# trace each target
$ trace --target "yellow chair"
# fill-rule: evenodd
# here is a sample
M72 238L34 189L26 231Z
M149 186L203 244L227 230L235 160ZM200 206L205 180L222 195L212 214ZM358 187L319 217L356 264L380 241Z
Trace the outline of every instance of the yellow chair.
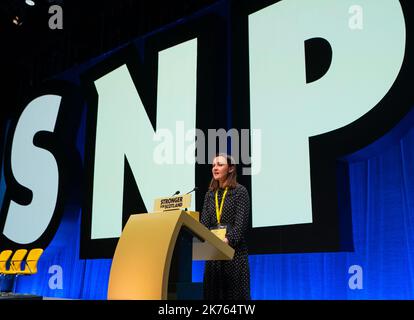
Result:
M23 260L27 253L27 249L17 249L11 258L10 267L8 270L4 270L3 274L8 275L16 275L21 272L22 272L21 268L21 264L23 261Z
M11 251L13 250L3 250L0 254L0 274L2 274L3 275L6 270L7 272L7 263L9 260L13 252Z
M37 265L41 255L42 255L44 250L40 248L35 248L31 250L30 250L25 261L25 268L19 272L17 273L20 275L29 275L37 273Z

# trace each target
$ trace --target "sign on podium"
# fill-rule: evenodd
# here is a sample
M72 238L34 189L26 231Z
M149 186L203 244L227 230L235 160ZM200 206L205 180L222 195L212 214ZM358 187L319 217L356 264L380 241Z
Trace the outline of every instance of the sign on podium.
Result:
M191 206L191 194L185 194L183 195L179 195L170 197L166 197L158 198L154 200L154 212L166 212L176 210L184 210L188 214L198 221L199 221L199 212L194 211L190 211L186 210Z

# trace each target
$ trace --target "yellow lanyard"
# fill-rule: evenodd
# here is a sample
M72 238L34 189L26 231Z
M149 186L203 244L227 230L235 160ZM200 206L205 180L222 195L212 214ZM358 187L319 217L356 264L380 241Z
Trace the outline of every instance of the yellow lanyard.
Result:
M218 201L218 189L215 194L216 211L216 215L218 224L220 224L222 211L226 194L228 190L228 188L226 187L222 198L221 201L220 207L219 208Z

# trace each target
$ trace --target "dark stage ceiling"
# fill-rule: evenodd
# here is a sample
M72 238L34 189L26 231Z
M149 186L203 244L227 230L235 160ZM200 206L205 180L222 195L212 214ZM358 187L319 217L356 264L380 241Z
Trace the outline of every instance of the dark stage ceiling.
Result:
M25 0L0 0L0 35L1 51L0 68L3 97L2 101L7 101L2 107L2 116L20 103L19 97L27 88L36 87L45 79L86 61L133 39L215 3L218 0L177 0L171 1L149 0L142 1L130 0L103 0L99 1L91 0L34 0L35 6L28 5ZM52 5L59 5L62 9L63 29L50 30L49 25L49 19L54 15L48 11Z

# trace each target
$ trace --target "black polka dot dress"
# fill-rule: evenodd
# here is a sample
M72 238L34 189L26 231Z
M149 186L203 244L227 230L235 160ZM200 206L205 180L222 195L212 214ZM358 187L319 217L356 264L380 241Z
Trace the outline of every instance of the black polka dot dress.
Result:
M234 259L227 261L206 261L204 276L204 298L209 300L213 299L246 300L250 299L250 275L248 259L248 251L245 237L247 230L249 221L250 203L248 192L244 186L237 184L236 188L228 189L225 199L220 223L228 225L227 234L226 236L229 241L229 245L235 249ZM205 196L200 222L209 229L217 225L217 221L215 205L215 193L212 191L208 191ZM224 190L225 189L218 189L218 202L220 206Z

